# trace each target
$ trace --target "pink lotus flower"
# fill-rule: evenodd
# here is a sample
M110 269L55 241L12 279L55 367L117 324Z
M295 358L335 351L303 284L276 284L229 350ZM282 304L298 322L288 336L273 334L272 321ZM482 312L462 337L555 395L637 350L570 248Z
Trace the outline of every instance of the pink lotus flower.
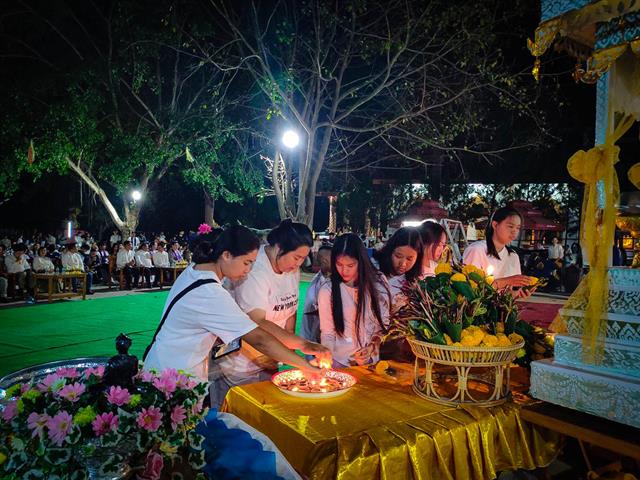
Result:
M186 418L186 409L181 405L176 405L172 411L170 416L172 429L175 431L179 425L183 423Z
M84 393L86 388L85 385L78 383L68 385L64 386L57 394L61 397L73 403L79 400L80 396Z
M57 446L62 446L64 440L72 428L72 417L67 411L61 411L53 417L48 419L46 427L49 429L48 435L49 439Z
M97 367L90 367L84 370L84 377L87 381L89 379L91 375L93 375L101 379L104 375L105 367L104 365L100 365Z
M119 417L112 412L108 412L97 416L92 423L92 427L96 435L97 436L101 436L110 432L118 428Z
M56 374L61 377L65 377L73 379L78 377L81 375L80 374L76 368L60 368L56 370Z
M38 390L44 393L50 391L54 392L61 389L65 383L65 379L57 374L50 374L45 377L44 380L37 385Z
M152 450L150 450L146 458L145 469L142 474L138 476L138 480L158 480L160 476L163 469L164 463L162 455Z
M107 400L114 405L121 406L129 402L131 398L130 394L126 388L122 388L118 386L111 386L109 390L106 394Z
M14 400L5 405L5 407L3 411L2 412L2 417L4 421L9 422L18 414L17 407L17 400Z
M28 428L34 431L32 433L32 438L37 436L43 434L45 428L50 419L49 415L45 414L39 414L36 412L32 412L27 419Z
M170 399L177 386L177 373L174 369L169 369L162 372L161 376L153 380L153 385L160 391L164 393L166 399Z
M198 234L201 235L207 234L211 232L212 231L212 227L209 225L205 223L202 223L198 228Z
M137 424L141 427L149 431L155 431L159 428L161 424L161 420L163 416L159 408L152 406L147 409L143 409L138 416L137 420Z
M143 370L139 373L139 377L142 381L151 383L156 377L154 373L153 373L149 371Z

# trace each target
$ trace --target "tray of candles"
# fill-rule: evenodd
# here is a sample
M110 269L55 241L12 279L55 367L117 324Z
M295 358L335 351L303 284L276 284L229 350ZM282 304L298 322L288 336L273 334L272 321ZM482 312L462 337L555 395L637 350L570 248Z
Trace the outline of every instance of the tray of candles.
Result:
M357 382L356 378L352 375L345 372L334 370L325 370L322 375L307 378L302 370L286 370L273 375L272 379L272 383L284 393L297 397L308 398L330 398L339 396L348 392Z

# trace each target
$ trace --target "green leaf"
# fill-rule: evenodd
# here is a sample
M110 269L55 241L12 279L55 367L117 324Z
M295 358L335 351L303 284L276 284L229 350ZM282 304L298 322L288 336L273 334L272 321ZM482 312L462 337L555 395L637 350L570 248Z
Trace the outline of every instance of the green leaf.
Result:
M455 342L460 342L461 338L462 324L453 323L449 320L445 320L444 323L447 333L451 338Z
M69 461L71 458L72 449L68 448L61 448L49 447L45 453L44 460L53 465L60 465Z
M114 453L103 463L102 463L99 469L99 473L102 475L106 475L116 473L120 470L121 465L125 457L121 454Z

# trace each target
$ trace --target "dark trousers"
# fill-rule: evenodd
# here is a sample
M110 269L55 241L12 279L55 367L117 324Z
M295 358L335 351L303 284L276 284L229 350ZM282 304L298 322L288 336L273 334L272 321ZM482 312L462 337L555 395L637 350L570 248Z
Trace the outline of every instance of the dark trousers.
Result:
M138 267L139 275L143 276L146 281L147 288L151 288L151 282L150 278L152 274L156 277L154 281L156 284L158 280L156 269L152 267L153 268L142 267ZM138 288L139 276L136 276L135 281L134 279L135 288Z
M94 272L86 272L86 292L88 292L92 291L93 280ZM74 278L73 280L72 278L72 288L74 292L76 292L80 283L78 279Z

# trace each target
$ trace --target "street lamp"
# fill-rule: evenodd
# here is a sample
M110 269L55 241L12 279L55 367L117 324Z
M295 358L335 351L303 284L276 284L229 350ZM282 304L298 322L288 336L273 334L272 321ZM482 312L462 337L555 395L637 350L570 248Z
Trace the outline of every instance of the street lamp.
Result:
M295 131L290 129L290 130L285 131L282 137L282 142L286 148L293 149L299 145L300 141L299 135Z
M131 197L134 202L135 202L139 201L142 197L142 193L138 190L133 190L131 194Z

